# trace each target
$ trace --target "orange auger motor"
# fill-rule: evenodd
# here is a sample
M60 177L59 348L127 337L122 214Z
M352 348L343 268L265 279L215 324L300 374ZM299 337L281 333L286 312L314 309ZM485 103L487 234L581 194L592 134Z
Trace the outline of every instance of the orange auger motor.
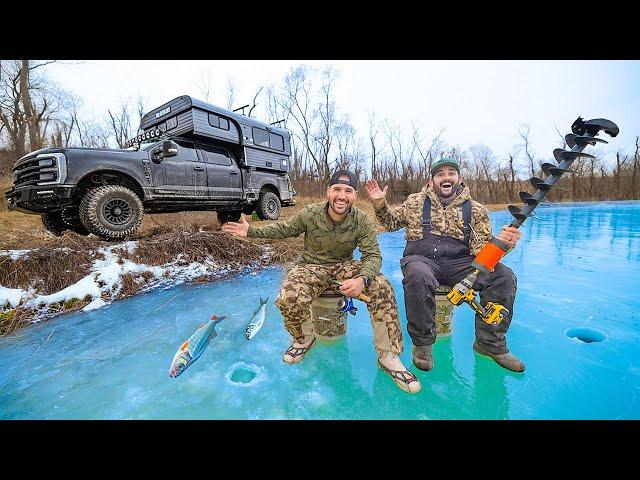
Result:
M571 150L555 149L553 154L558 164L545 163L540 166L547 176L545 180L535 177L531 178L530 182L537 191L532 195L526 192L520 192L519 196L525 205L522 209L514 205L508 205L509 212L516 218L509 226L519 228L528 217L534 216L533 210L542 202L549 202L544 198L552 188L557 187L556 183L564 172L575 172L568 168L577 157L596 158L592 155L581 153L586 146L598 143L609 143L595 136L602 130L612 137L616 137L620 131L616 124L608 120L599 118L585 121L580 116L573 124L571 128L573 133L567 134L564 139ZM489 324L498 324L510 312L502 305L488 301L486 306L480 305L475 299L475 292L472 287L479 274L493 271L495 267L501 259L509 250L509 246L496 238L493 239L483 247L472 263L474 270L452 288L447 297L453 305L459 305L464 301Z

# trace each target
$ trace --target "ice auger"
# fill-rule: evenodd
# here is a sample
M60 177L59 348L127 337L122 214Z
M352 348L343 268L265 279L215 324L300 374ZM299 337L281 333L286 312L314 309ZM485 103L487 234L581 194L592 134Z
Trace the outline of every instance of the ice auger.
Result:
M595 136L602 130L611 137L616 137L620 130L615 123L601 118L584 121L580 116L571 126L572 133L565 135L566 144L572 149L570 151L558 148L552 152L558 164L545 163L541 165L542 170L547 176L546 180L536 177L530 178L530 184L538 190L532 195L526 192L520 192L519 196L524 204L523 209L514 205L509 205L508 209L515 219L509 226L519 228L526 219L533 216L535 208L542 202L549 202L545 198L552 188L557 187L556 183L564 173L575 173L569 167L577 157L596 158L592 155L581 152L588 145L608 142ZM498 262L509 250L510 246L494 237L491 241L484 246L472 262L474 270L452 288L447 297L453 305L459 305L464 301L489 324L499 324L509 312L507 308L497 303L489 302L484 307L475 300L475 292L472 287L479 274L493 271Z

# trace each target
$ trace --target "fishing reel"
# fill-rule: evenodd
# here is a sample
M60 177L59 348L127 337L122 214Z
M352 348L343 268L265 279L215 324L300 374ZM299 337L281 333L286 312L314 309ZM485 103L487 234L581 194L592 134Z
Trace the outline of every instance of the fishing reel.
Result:
M340 313L345 313L347 312L353 315L355 315L357 311L357 309L354 305L353 300L353 298L349 297L345 297L339 301L337 306Z

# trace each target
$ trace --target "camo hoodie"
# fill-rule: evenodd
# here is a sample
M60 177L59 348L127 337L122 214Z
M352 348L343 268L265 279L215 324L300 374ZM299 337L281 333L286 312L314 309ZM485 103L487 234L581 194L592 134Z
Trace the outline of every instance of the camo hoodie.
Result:
M385 200L381 206L375 209L376 217L386 230L394 231L406 226L405 239L411 241L423 239L422 215L425 198L427 194L431 201L431 227L430 232L435 235L448 236L464 241L462 203L466 200L471 198L469 188L461 182L462 189L455 199L444 208L439 198L431 186L427 184L420 192L409 195L406 201L399 207L392 210ZM492 239L491 225L486 207L477 202L472 200L471 217L470 253L475 256L485 244Z
M362 266L359 274L372 279L379 273L382 261L377 240L377 236L375 222L367 213L352 207L344 220L338 224L334 224L327 214L328 201L319 203L306 205L297 215L290 220L263 226L249 226L248 237L269 238L278 238L295 237L305 232L304 249L298 263L325 264L334 264L353 259L353 252L357 246L361 253Z

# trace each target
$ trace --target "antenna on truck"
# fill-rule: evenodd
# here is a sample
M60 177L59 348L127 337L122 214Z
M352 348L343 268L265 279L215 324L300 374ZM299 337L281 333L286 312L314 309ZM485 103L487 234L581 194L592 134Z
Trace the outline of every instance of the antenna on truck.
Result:
M233 110L233 112L235 112L239 110L242 110L242 115L245 115L244 110L245 108L251 106L248 104L246 105L245 105L241 107L239 107Z

